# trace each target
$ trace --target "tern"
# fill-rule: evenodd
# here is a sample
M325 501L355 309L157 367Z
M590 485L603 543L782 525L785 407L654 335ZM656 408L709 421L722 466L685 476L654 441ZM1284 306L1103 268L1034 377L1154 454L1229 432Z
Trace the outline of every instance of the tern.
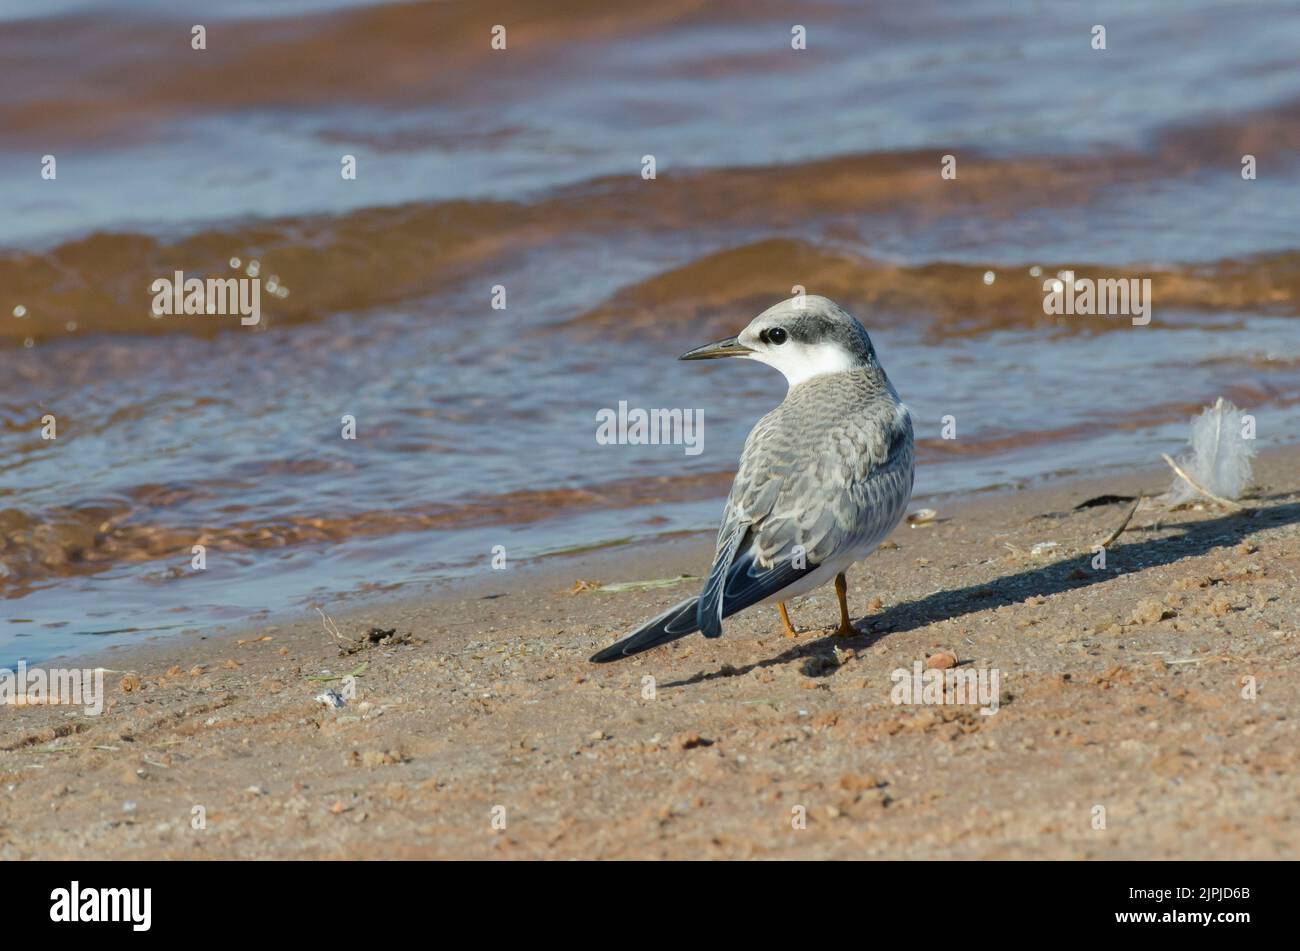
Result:
M721 636L723 619L758 604L776 603L786 637L796 636L785 602L833 579L840 609L839 635L855 634L847 606L846 569L874 551L901 521L911 497L914 475L914 437L910 414L887 377L864 326L828 298L802 295L782 302L761 313L740 334L688 351L680 360L735 358L759 361L780 370L790 385L785 399L757 423L746 440L718 534L715 558L700 595L679 603L589 659L599 664L631 656L699 631L711 639Z

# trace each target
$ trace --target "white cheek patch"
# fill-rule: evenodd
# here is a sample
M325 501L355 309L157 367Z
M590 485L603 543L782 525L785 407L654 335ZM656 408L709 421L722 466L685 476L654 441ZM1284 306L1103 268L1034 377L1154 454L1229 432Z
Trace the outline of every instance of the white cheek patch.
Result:
M790 388L819 375L842 372L854 369L857 365L849 353L840 347L832 344L809 345L792 341L782 346L755 352L752 358L778 369L786 378Z

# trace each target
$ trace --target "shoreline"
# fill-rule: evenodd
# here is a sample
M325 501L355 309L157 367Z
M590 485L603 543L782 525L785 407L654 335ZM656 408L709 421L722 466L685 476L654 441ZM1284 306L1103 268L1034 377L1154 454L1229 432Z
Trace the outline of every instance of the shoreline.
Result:
M648 577L663 580L681 573L674 566L690 561L699 568L692 576L701 582L712 558L716 526L641 539L594 544L588 549L572 552L562 551L512 562L508 572L480 571L403 584L397 591L345 592L337 602L342 609L326 610L335 620L366 616L386 610L398 613L453 599L488 598L512 586L506 579L514 579L525 588L569 587L574 581L604 574L608 583L635 583ZM60 652L25 662L29 668L62 663L73 665L147 662L154 651L178 644L213 645L237 641L253 633L302 626L304 617L317 617L310 607L273 609L263 619L223 622L213 634L152 633L142 628L139 641ZM908 509L937 508L943 518L972 506L978 507L1027 494L1055 493L1079 486L1106 485L1150 474L1155 486L1168 469L1158 464L1112 468L1101 478L1052 473L1015 484L1002 484L914 496ZM1270 447L1260 451L1259 460L1300 454L1299 442L1294 446ZM720 517L726 496L716 498L717 513ZM645 576L645 568L664 573Z
M692 637L614 665L590 666L587 656L698 587L699 580L624 591L571 590L580 581L623 582L703 574L713 539L694 536L555 558L427 593L354 606L332 617L344 636L366 642L344 656L317 616L184 641L172 638L74 657L110 668L105 713L95 718L61 707L0 707L0 857L206 857L940 857L979 858L1296 857L1300 830L1288 779L1297 768L1300 704L1284 673L1300 652L1294 629L1300 614L1300 447L1277 447L1256 458L1257 514L1141 511L1109 550L1106 570L1091 570L1091 545L1118 526L1126 504L1072 508L1092 496L1163 491L1171 478L1164 467L941 500L936 523L896 529L890 546L850 570L850 604L861 634L847 640L826 635L837 616L829 588L790 603L799 639L781 638L774 611L751 610L728 622L720 640ZM982 716L974 706L892 703L892 674L950 650L963 670L1001 672L999 712ZM355 671L358 695L336 710L313 699L330 688ZM1255 677L1256 699L1243 698L1242 677ZM370 645L371 628L396 632Z

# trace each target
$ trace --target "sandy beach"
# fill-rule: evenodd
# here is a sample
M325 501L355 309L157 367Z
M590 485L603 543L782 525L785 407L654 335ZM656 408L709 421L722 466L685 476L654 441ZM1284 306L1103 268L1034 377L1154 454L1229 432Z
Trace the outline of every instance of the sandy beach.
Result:
M1300 859L1300 638L1300 232L1300 5L1222 3L789 3L760 0L479 4L430 0L116 0L8 0L0 6L0 58L20 80L0 93L0 860ZM915 517L847 573L854 633L844 636L832 586L789 600L794 637L771 605L726 618L718 640L695 635L607 665L590 657L701 590L737 467L760 562L773 550L831 575L905 510ZM19 869L12 904L57 929L84 922L73 892L156 887L157 932L188 934L210 864L92 870L56 863ZM1211 881L1060 863L1003 902L1021 927L1145 910L1139 888L1255 885L1224 870ZM318 903L322 883L269 867L278 887L238 886L285 907ZM1166 458L1223 497L1173 506ZM702 347L739 335L754 359L700 361ZM398 898L381 906L396 921L425 903ZM954 899L909 881L914 905ZM758 589L732 585L724 609Z
M164 640L58 663L108 667L106 712L93 718L60 706L5 707L0 714L0 858L360 858L1295 858L1300 850L1300 816L1295 793L1300 699L1290 675L1300 652L1300 496L1295 479L1300 450L1262 453L1245 513L1143 504L1096 570L1092 546L1118 527L1131 502L1079 505L1103 495L1156 495L1169 485L1164 469L940 501L936 522L899 528L887 546L850 572L850 603L861 634L832 638L837 609L829 588L790 604L799 638L783 639L773 609L752 610L728 622L722 639L690 638L616 665L592 666L586 657L643 619L693 592L699 581L622 589L616 583L701 575L711 544L703 535L493 571L429 596L328 613L349 647L327 632L319 615L221 637ZM973 705L893 703L894 672L951 651L962 669L1000 672L999 705L990 716ZM314 699L351 673L357 690L339 709Z

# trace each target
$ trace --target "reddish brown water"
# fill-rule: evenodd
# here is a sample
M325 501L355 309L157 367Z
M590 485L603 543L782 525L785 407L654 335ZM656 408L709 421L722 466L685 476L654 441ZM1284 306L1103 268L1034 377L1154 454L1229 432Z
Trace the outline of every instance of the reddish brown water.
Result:
M919 427L918 496L936 495L1147 463L1181 446L1190 414L1222 394L1256 414L1262 444L1293 438L1300 378L1300 8L1286 3L1072 4L810 4L738 3L233 3L207 23L207 50L189 48L203 4L138 0L114 5L16 0L0 17L0 60L17 81L0 84L0 663L165 631L196 631L363 594L489 572L495 545L515 564L557 552L713 527L746 431L784 393L781 378L760 366L678 364L677 353L735 330L798 285L841 301L865 323ZM252 261L263 288L260 324L219 316L153 317L151 283L161 277L247 277ZM1079 278L1150 278L1152 319L1045 316L1042 281L1068 269ZM620 405L702 411L703 446L598 444L595 414ZM807 26L808 50L790 49L791 23ZM1107 26L1107 50L1090 48L1092 24ZM507 25L508 50L488 46L496 23ZM190 569L194 544L207 546L207 570ZM356 180L340 177L341 156L356 156ZM342 416L356 417L357 439L340 439ZM955 416L958 439L940 438L943 416ZM57 179L40 177L45 154L57 157ZM1259 163L1255 181L1240 175L1245 153ZM44 415L57 418L57 439L42 439ZM957 157L956 180L939 175L947 154ZM641 178L644 155L656 156L656 179ZM506 287L506 309L492 309L494 285Z

